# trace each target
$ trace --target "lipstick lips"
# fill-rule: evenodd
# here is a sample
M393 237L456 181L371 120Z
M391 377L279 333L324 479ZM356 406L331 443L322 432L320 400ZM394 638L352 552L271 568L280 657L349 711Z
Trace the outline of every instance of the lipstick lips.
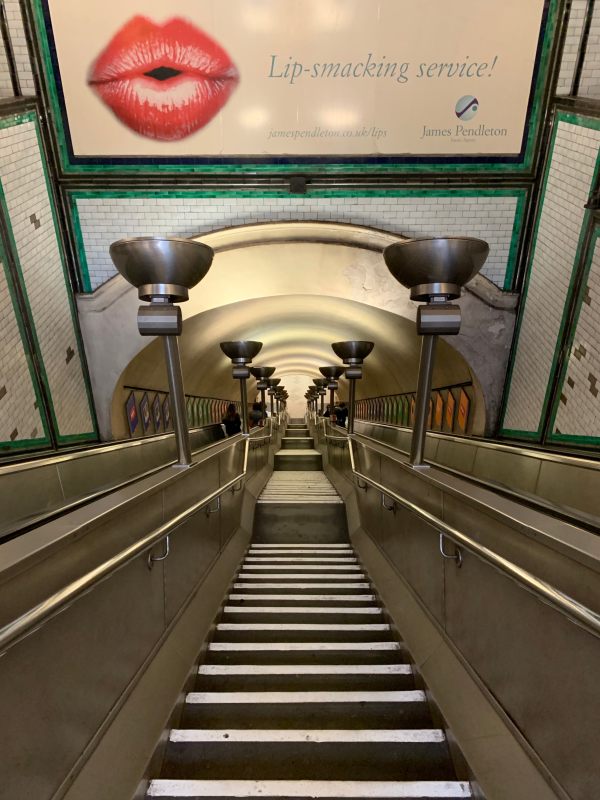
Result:
M220 111L239 82L239 75L227 52L205 33L186 20L174 18L160 26L143 16L135 16L116 34L91 67L88 83L120 121L136 132L149 138L166 141L180 140L202 128Z

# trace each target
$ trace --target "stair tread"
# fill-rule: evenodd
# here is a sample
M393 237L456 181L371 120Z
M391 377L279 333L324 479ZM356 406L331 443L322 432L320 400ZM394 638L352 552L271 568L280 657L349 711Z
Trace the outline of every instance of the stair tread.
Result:
M178 797L197 798L217 797L326 798L371 798L375 800L387 798L401 799L412 798L436 798L446 800L446 798L468 798L472 796L469 783L460 781L314 781L310 780L292 781L229 780L229 779L208 781L196 780L178 780L160 779L151 781L148 793L150 797L174 798Z

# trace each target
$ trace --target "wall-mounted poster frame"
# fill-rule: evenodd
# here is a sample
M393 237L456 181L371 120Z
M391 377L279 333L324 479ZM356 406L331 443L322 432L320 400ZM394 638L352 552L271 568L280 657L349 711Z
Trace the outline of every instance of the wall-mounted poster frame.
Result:
M145 392L142 397L139 404L140 418L141 416L143 430L145 434L149 432L152 418L151 413L149 400L147 392Z
M444 405L442 393L436 390L432 394L434 405L434 413L433 428L436 430L442 430Z
M135 394L132 390L129 395L125 404L125 410L129 432L130 432L130 436L135 436L134 435L139 423L139 417Z
M162 404L163 418L165 431L168 431L170 427L170 405L169 394L164 399Z
M458 431L463 434L466 434L468 425L470 406L470 399L465 390L461 388L460 391L458 403L458 408L456 416L456 424Z
M67 21L77 26L74 12L85 5L86 13L118 14L119 8L104 4L66 4L61 0L31 0L35 30L36 53L42 67L45 101L49 104L62 173L117 172L157 172L238 173L246 171L274 173L318 172L387 173L431 173L465 171L473 172L528 173L533 169L541 127L548 101L552 68L560 38L558 34L563 0L541 0L540 11L525 50L515 55L514 50L518 45L516 35L510 37L510 49L493 54L461 55L460 61L434 62L430 60L420 63L416 55L406 63L398 56L396 75L387 56L381 56L376 65L367 60L345 61L343 57L339 64L309 61L303 73L313 89L307 92L291 75L303 64L292 55L272 55L273 43L267 41L261 75L267 88L288 85L295 104L302 93L311 98L325 87L324 100L338 95L351 79L365 96L365 109L382 91L387 92L387 83L375 91L369 79L393 78L400 85L411 83L423 93L420 106L436 115L441 104L428 94L436 79L440 79L439 86L452 84L452 121L447 130L436 123L430 130L427 118L417 120L423 131L420 137L429 146L424 155L413 147L401 152L373 144L376 126L362 125L368 118L359 116L361 130L367 130L365 149L353 152L349 143L358 127L351 128L341 112L334 114L333 123L307 124L297 130L265 129L265 137L275 142L281 132L286 145L267 155L269 149L255 147L253 154L230 148L209 150L200 146L169 150L162 147L150 152L147 148L114 149L110 154L76 146L75 119L70 119L81 106L69 93L74 71L81 77L82 90L90 93L104 82L102 76L94 77L91 61L100 62L103 53L109 53L120 36L116 29L109 34L104 48L94 45L92 54L85 52L86 65L73 69L73 60L82 50L77 32L67 29ZM512 70L520 70L526 75L523 113L518 125L519 145L489 154L485 151L493 137L483 122L483 128L471 125L460 137L454 130L455 124L466 119L460 101L469 99L471 112L477 95L488 91L483 78L493 84L502 69L515 80ZM221 114L230 113L227 129L239 118L244 126L261 124L258 112L250 119L247 114L234 115L225 104L215 119L217 124ZM497 96L490 97L487 108L491 113L508 116L512 109L507 105L505 114L499 98L508 96L502 85ZM146 10L145 5L132 4L130 12L132 24ZM494 26L480 25L477 40L494 35ZM441 144L460 140L459 151L450 156ZM327 143L331 126L335 138L344 134L333 153ZM314 139L319 140L320 149L308 155L301 154L293 148L306 151ZM253 80L242 79L236 92L256 85ZM463 9L453 15L473 23L472 16ZM177 2L172 10L174 18L158 27L165 28L180 15ZM78 43L68 53L64 52L64 40ZM437 41L448 34L441 23L438 37L428 37ZM356 37L339 36L336 44L343 47L346 38L353 41ZM407 63L411 80L406 81L401 73ZM127 131L128 136L148 136L142 131ZM474 41L470 38L467 46L458 49L471 51ZM414 36L404 42L404 51L412 45ZM515 13L502 6L503 18ZM431 25L431 16L425 12L420 15ZM280 105L274 100L272 104L274 113L278 113ZM95 32L98 26L88 20L88 28ZM120 29L124 36L128 29L126 25ZM208 10L212 11L209 0L205 0ZM446 58L459 58L458 52ZM254 54L241 53L245 59ZM262 108L263 116L271 110ZM113 122L109 111L106 120ZM488 127L493 132L502 128Z
M453 432L455 423L455 413L456 403L454 395L451 389L448 389L447 395L444 419L444 430L448 432Z
M158 433L160 432L162 425L162 416L160 396L157 392L152 403L152 414L154 425L155 432Z

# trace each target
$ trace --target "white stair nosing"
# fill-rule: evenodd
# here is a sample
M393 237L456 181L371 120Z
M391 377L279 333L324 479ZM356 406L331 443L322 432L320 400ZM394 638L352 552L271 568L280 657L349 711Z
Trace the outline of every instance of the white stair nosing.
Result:
M316 563L324 565L335 564L357 564L357 557L351 557L344 558L336 557L327 558L315 556L290 556L292 557L264 555L266 556L247 556L243 563L245 564L250 563L262 562L275 563L294 563L305 562Z
M345 799L376 798L380 800L408 800L415 798L426 800L433 798L468 798L473 797L468 782L452 781L318 781L304 780L289 781L281 780L183 780L159 779L151 781L148 791L149 797L228 797L243 798L254 797L267 798L271 797L284 798L340 798Z
M248 606L224 606L224 613L232 613L237 614L241 613L264 614L348 614L382 615L382 608L378 606L374 607L370 606L362 607L312 607L292 606L288 607Z
M251 573L240 572L236 579L254 579L258 581L262 580L283 579L289 579L290 585L294 585L292 581L295 579L316 579L320 575L312 573L281 573L275 574ZM345 586L344 581L364 580L366 576L362 573L351 573L353 574L341 575L337 574L335 575L329 574L321 576L331 580L339 581L341 586ZM258 583L255 585L259 586L262 584Z
M295 548L305 546L303 543L256 543L251 545L251 548L264 549L277 547L278 548ZM343 549L352 550L351 545L334 543L329 544L323 543L311 543L306 545L312 548L339 549Z
M285 567L281 565L274 565L270 566L265 564L255 565L244 564L242 568L250 570L270 570L270 569L283 571L297 569L321 571L326 571L327 569L335 571L341 571L345 572L358 571L362 569L359 565L349 564L339 565L341 564L333 564L329 566L325 566L321 564L317 565L305 564L295 567L292 565Z
M251 692L253 691L189 692L186 696L186 703L193 705L214 704L222 705L255 704L277 705L282 704L374 703L423 703L426 699L425 692L421 690L382 691L269 691Z
M229 744L261 742L268 743L306 743L310 744L329 743L358 743L362 744L377 743L441 743L445 741L445 735L441 729L433 728L429 729L255 729L174 729L170 731L169 740L176 743L225 743Z
M258 594L230 593L228 601L239 600L253 600L276 601L274 600L295 601L326 602L330 601L349 602L376 602L376 596L372 594L349 594L345 595L335 594Z
M386 623L346 624L330 624L324 623L320 624L298 623L220 623L216 626L218 631L280 631L284 630L297 631L335 631L348 632L353 631L376 632L390 631L390 625Z
M358 651L401 651L400 643L393 641L385 641L383 642L259 642L211 642L208 646L209 651L220 652L227 652L244 651L255 652L278 651Z
M305 664L279 665L273 664L255 665L251 664L233 665L205 664L198 667L198 674L215 676L281 675L395 675L413 675L411 664L339 664L335 665Z
M335 588L370 589L370 584L366 582L348 583L341 584L337 583L307 582L296 583L288 582L252 583L236 582L233 586L234 589L256 588L273 589L293 588L296 589L326 589ZM343 598L348 597L354 597L354 595L336 594L335 597Z

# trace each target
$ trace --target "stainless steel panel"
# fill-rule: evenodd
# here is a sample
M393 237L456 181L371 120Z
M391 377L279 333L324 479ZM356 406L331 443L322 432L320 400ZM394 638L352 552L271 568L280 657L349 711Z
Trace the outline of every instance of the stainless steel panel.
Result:
M535 490L540 496L555 505L581 510L594 516L600 524L600 472L594 464L591 469L573 465L567 468L559 462L545 461L541 463L539 478Z
M447 438L443 439L439 438L435 461L439 464L458 471L468 475L472 473L477 451L476 445L460 440L453 441Z
M390 534L386 536L384 550L396 568L421 599L424 605L438 621L443 622L443 564L438 549L438 533L425 523L417 519L408 511L398 507L394 514L381 510L380 524L390 530Z
M0 658L0 706L3 710L0 728L0 783L4 797L44 800L53 796L67 773L73 766L160 637L163 627L162 576L159 570L148 571L144 558L140 558L78 601Z
M54 509L64 503L64 497L60 480L56 466L49 464L40 468L36 471L35 480L31 480L31 476L28 472L20 471L4 474L0 479L0 506L2 510L0 518L0 534L11 530L15 524L21 520L24 524L27 520Z
M457 570L449 561L446 570L446 629L452 640L537 752L544 763L573 800L585 800L597 796L600 785L600 764L597 755L600 744L600 694L594 665L600 664L600 640L588 634L508 579L467 553L462 568Z
M524 456L520 454L487 449L477 449L474 464L473 473L477 478L499 484L518 491L530 494L534 494L540 470L541 463L537 458Z

